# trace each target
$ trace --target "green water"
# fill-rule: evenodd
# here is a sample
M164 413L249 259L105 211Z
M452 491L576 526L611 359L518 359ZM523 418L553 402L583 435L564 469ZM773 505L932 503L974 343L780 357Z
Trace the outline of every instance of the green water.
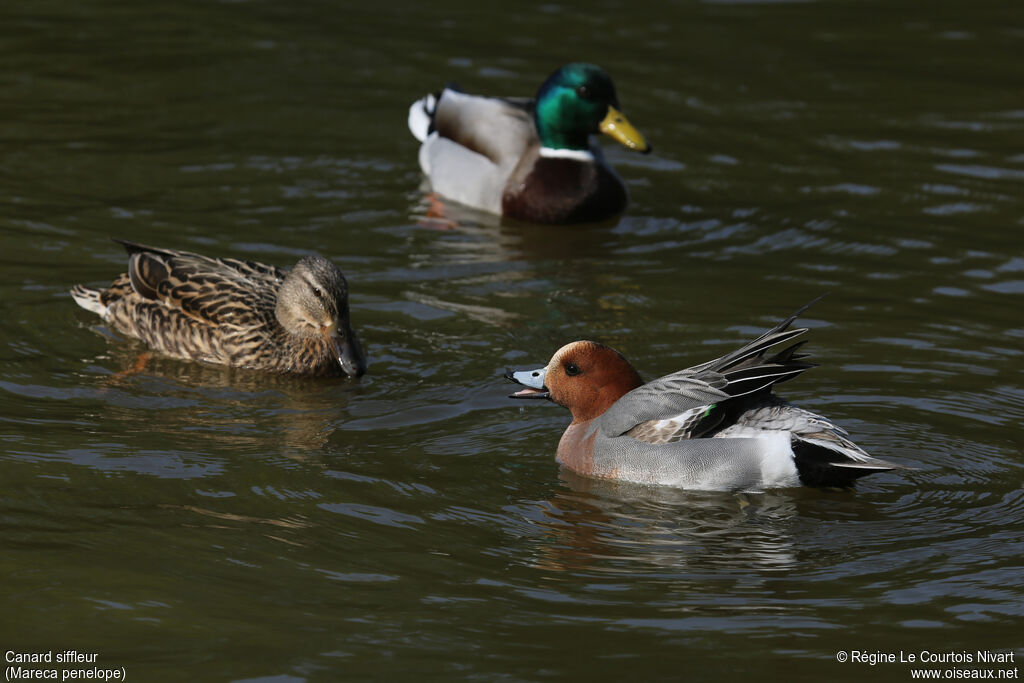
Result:
M596 3L492 6L454 2L359 6L329 3L44 1L0 7L0 225L3 313L0 323L0 651L96 653L99 668L121 668L134 681L543 680L726 680L765 675L788 680L911 680L908 663L837 662L837 652L1024 652L1024 469L1019 426L1024 413L1024 239L1024 12L1018 2ZM569 414L554 405L509 401L503 369L541 365L565 341L593 337L619 348L649 378L718 356L826 290L830 295L804 316L819 367L780 389L783 396L837 420L869 453L918 469L871 476L852 492L801 490L739 496L605 485L560 472L552 456ZM66 294L72 283L105 284L124 267L125 255L109 236L287 265L315 251L336 261L350 279L353 321L368 350L370 371L359 381L311 381L259 376L161 359L131 373L142 348L116 338ZM646 157L607 147L634 200L625 216L606 225L554 228L515 224L449 205L443 218L429 215L406 115L409 102L453 79L469 90L528 96L559 63L599 62L613 75L624 112L656 148ZM938 663L939 670L1018 666Z

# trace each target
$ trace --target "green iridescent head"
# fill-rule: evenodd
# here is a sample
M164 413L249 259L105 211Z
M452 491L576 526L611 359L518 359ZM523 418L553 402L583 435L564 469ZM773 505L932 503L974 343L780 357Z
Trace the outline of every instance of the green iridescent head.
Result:
M535 121L542 146L555 149L589 150L589 136L601 132L608 134L626 146L644 152L651 150L645 140L618 110L619 105L612 80L604 70L595 65L583 63L570 63L555 71L540 87L536 100Z

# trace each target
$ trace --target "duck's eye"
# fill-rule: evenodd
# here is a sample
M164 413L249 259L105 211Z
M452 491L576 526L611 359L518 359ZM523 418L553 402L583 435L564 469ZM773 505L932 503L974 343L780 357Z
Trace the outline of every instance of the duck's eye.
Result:
M577 87L576 92L580 97L585 98L589 98L591 95L590 89L585 85L581 85Z
M579 366L574 363L569 362L565 366L565 371L566 375L571 376L578 376L581 372Z

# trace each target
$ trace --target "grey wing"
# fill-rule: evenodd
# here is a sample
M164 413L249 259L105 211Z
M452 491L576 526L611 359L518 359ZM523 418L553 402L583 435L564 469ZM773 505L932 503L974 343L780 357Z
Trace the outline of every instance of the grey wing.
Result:
M661 434L677 431L670 423L683 424L702 413L710 406L731 397L723 389L727 383L724 377L713 373L705 373L701 376L696 376L688 370L683 370L652 381L627 393L599 418L601 432L609 437L620 436L641 425L645 425L630 436L641 435L648 429ZM642 439L657 443L658 436Z
M429 127L425 127L417 111L415 128L421 132L427 131L419 152L419 162L434 191L467 205L500 214L502 198L508 180L519 161L532 146L539 144L532 116L532 100L523 99L515 100L470 95L447 88L440 94L429 113ZM431 106L431 98L427 97L423 107Z
M532 101L523 99L506 99L471 95L452 90L444 90L438 101L431 129L441 136L485 157L498 167L513 166L529 147L538 140L532 117Z
M673 443L686 439L699 438L718 426L725 418L721 411L713 412L710 405L692 409L674 417L643 422L628 430L625 435L650 444L660 444Z
M770 330L725 356L666 376L635 389L617 402L603 417L602 431L610 436L619 435L635 429L631 435L653 443L663 443L701 435L692 431L699 426L701 433L706 433L709 427L718 425L704 422L705 412L716 403L769 390L775 384L792 378L814 365L803 360L805 356L796 352L802 344L798 342L769 357L768 352L775 347L790 341L806 332L805 328L787 329L797 316L818 300L816 299Z

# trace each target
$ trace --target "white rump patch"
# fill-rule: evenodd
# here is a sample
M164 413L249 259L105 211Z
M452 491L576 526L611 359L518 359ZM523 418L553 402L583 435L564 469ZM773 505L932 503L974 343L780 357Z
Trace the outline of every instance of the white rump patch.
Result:
M762 431L759 440L762 455L761 460L762 478L765 488L798 486L800 482L793 451L791 437L789 432L779 431Z
M99 292L95 290L91 290L80 286L71 289L71 294L76 303L83 308L97 314L106 319L107 311L107 307L102 304L99 297Z
M436 106L436 99L432 94L427 96L413 103L410 107L408 115L408 126L415 138L423 143L427 138L432 118L432 113Z

